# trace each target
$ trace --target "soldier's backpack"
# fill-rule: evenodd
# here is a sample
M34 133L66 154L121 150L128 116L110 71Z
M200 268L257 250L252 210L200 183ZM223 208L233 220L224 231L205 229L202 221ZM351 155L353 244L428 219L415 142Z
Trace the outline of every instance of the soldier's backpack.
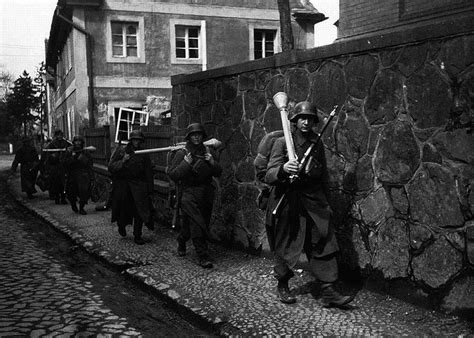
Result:
M256 172L257 179L261 187L260 193L257 198L257 205L261 210L265 210L267 207L268 200L271 190L271 186L265 183L265 176L267 171L267 167L275 140L285 135L282 130L278 130L269 133L264 136L260 142L257 149L257 155L253 162Z

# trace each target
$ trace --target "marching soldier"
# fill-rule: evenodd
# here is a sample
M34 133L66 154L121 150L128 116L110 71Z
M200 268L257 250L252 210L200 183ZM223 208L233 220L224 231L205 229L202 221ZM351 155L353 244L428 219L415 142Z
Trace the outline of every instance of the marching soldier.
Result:
M20 164L21 184L22 191L26 193L29 199L34 198L34 193L36 193L35 184L37 174L38 170L39 160L38 154L35 148L32 144L32 139L25 136L22 140L22 145L17 151L13 162L11 168L12 172L16 172L19 163Z
M124 147L118 147L111 157L108 168L113 177L113 190L111 200L112 218L112 222L117 222L119 234L124 237L127 235L126 230L126 225L133 223L134 242L139 245L146 244L142 237L142 227L144 222L149 229L153 230L153 226L151 196L153 192L153 171L151 161L149 155L145 154L135 154L135 151L141 149L145 139L142 132L137 130L131 132L129 138L130 142Z
M73 146L68 148L66 153L65 162L67 173L66 193L71 205L72 210L76 213L83 215L87 214L84 208L90 197L91 185L94 179L93 169L92 171L93 161L91 155L88 150L84 149L84 144L85 142L82 136L74 136L73 141ZM79 199L79 210L77 206L77 199Z
M59 151L55 152L51 152L47 153L44 165L47 177L49 178L49 189L51 198L54 199L56 204L67 204L65 191L66 173L65 164L64 166L65 151ZM62 131L58 129L54 133L54 139L47 147L47 149L66 149L73 145L72 143L65 139Z
M182 226L177 239L178 243L178 255L183 257L186 253L186 242L191 238L199 260L199 265L204 268L212 268L213 266L208 253L208 247L207 240L214 199L214 187L212 184L212 178L220 176L222 169L211 153L209 148L203 144L206 134L203 126L199 123L194 123L187 126L186 144L185 148L178 150L173 160L168 174L173 181L177 183L181 192L181 210L183 214Z
M298 160L288 160L285 138L281 137L274 142L264 181L273 186L267 210L267 217L271 218L271 223L267 222L267 232L270 245L275 257L274 270L275 276L278 281L277 289L280 301L284 303L295 303L296 299L289 289L288 282L294 276L293 269L300 255L304 251L308 258L311 272L321 284L323 306L329 307L340 307L352 301L352 297L340 295L335 289L334 284L338 278L338 267L336 259L336 255L339 250L333 227L330 222L332 212L328 203L329 187L328 174L323 144L320 140L314 147L305 168L301 169ZM312 127L318 122L317 109L314 104L305 101L297 104L290 121L295 125L295 129L292 133L297 158L303 158L305 152L311 144L318 140L317 134L313 132ZM285 192L285 198L276 215L272 213ZM298 173L299 177L290 184L291 176Z

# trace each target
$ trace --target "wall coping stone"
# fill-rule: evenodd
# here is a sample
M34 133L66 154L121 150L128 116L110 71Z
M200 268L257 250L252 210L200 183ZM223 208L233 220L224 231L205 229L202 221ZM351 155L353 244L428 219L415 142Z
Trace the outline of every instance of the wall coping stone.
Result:
M188 74L182 74L171 76L171 83L173 86L181 84L196 82L212 78L216 78L235 75L245 72L274 68L313 60L330 58L339 55L356 54L373 50L401 45L411 44L431 40L474 32L474 11L470 11L467 15L460 18L452 18L437 22L404 30L358 38L337 41L331 44L306 50L294 50L277 54L275 56L241 63L229 66Z

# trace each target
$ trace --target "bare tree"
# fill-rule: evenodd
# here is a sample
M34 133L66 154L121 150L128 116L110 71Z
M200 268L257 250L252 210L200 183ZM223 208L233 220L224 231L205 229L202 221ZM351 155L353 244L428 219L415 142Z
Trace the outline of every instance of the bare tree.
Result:
M294 49L294 41L291 23L290 0L278 0L278 8L280 16L281 37L282 43L282 51L288 51Z
M0 100L5 100L5 98L9 91L11 86L13 85L14 77L12 74L7 71L0 71Z

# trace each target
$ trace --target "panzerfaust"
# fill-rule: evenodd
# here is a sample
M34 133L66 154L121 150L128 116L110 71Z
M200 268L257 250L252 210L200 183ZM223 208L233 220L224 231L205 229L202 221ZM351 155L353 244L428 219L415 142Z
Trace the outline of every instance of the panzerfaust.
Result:
M181 142L171 146L159 148L155 148L139 150L135 151L135 154L145 154L163 152L173 151L185 148L186 142ZM222 146L222 142L214 138L211 139L204 142L204 145L210 147L217 149L221 147Z
M73 148L55 148L49 149L45 148L47 149L42 149L43 152L64 152L68 150ZM83 148L85 150L91 151L92 152L96 150L97 149L93 146L88 146Z

